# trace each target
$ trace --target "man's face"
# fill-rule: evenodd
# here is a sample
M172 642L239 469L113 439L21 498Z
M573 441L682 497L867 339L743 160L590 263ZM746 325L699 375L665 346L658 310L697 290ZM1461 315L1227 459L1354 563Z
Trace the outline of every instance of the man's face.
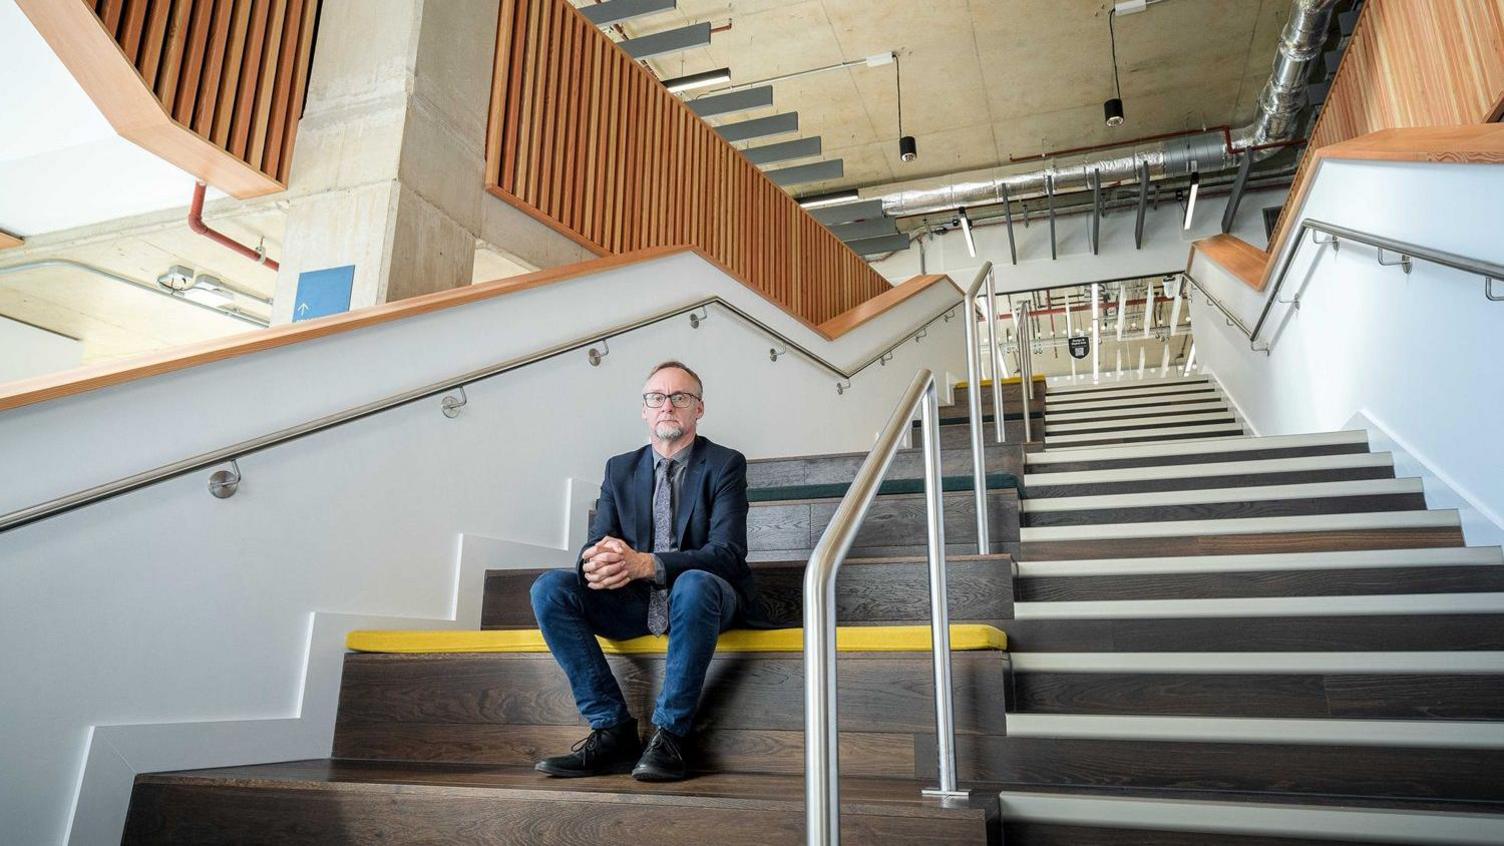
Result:
M697 422L704 414L704 403L693 398L685 408L676 408L671 399L666 399L659 408L650 408L644 403L642 407L642 419L648 422L650 434L657 439L670 441L685 437L695 437ZM645 383L642 393L659 393L669 396L675 393L697 395L701 393L700 387L689 374L678 368L666 368L657 372Z

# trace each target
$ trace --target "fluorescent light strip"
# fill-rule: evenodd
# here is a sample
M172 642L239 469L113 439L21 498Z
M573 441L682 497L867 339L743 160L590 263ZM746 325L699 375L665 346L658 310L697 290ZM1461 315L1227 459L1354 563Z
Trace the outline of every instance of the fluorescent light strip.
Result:
M724 84L731 82L731 74L728 68L721 68L715 70L664 80L663 84L669 92L676 93Z
M971 224L964 208L960 210L960 221L969 255L972 259L976 257L976 251Z
M1188 231L1191 227L1199 188L1199 172L1193 171L1191 175L1190 189L1185 219L1183 229Z
M797 201L802 208L809 209L814 209L848 203L859 198L858 191L854 188L840 191L801 198Z

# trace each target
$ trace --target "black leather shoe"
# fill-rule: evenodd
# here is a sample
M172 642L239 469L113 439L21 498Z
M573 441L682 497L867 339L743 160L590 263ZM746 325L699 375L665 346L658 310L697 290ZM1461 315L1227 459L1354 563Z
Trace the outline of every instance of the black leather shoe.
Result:
M655 730L635 767L631 771L633 778L642 781L671 781L683 779L687 776L687 739L655 725Z
M556 777L580 777L607 774L620 774L630 772L643 751L636 720L629 720L616 726L592 730L589 736L574 745L571 754L549 757L534 765L537 771Z

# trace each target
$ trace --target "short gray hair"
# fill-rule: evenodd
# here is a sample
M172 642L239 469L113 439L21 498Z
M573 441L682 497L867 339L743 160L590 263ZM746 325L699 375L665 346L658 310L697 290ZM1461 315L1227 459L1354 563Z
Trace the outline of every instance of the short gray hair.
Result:
M688 374L697 384L699 393L702 399L704 394L703 382L696 372L680 361L674 360L668 360L660 363L653 367L647 378L649 380L658 372L663 370L672 368L681 370Z

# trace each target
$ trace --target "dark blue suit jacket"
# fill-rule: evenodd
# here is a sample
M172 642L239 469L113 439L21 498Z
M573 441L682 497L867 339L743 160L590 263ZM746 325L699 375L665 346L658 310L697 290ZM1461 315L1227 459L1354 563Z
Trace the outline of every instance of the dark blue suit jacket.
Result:
M694 443L691 464L684 469L674 527L680 551L656 553L663 563L669 588L681 573L691 570L705 570L726 580L737 591L743 618L754 623L762 617L752 574L746 562L748 505L745 456L699 435ZM634 551L651 552L653 540L652 506L656 455L650 445L609 459L586 546L580 552L609 535L625 541ZM575 569L584 585L582 556Z

